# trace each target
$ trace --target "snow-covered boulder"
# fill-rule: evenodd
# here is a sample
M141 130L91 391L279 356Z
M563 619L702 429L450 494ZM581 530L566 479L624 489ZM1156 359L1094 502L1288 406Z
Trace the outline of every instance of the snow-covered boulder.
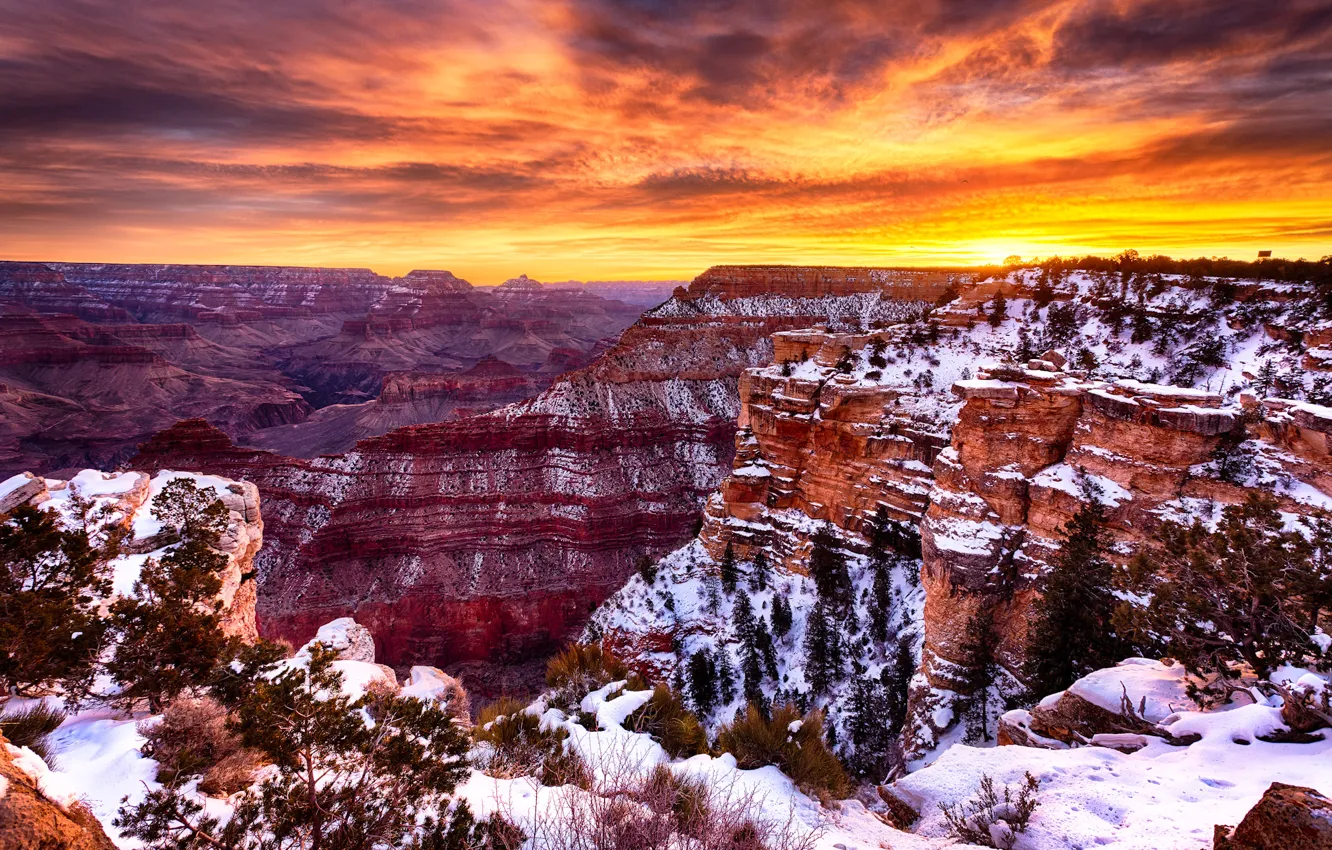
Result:
M315 637L298 651L297 657L308 657L314 644L320 644L336 652L339 660L375 663L375 647L373 637L369 629L359 624L352 617L344 617L332 621L320 627Z

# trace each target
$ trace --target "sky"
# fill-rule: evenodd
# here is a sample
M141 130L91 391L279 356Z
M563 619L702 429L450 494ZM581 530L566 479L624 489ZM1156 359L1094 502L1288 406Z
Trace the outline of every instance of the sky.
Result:
M1332 4L1324 0L1154 0L1039 2L1016 0L696 0L0 0L0 258L73 261L250 263L367 267L395 275L413 268L446 268L479 284L527 273L540 279L687 278L716 263L933 265L1123 250L1249 258L1263 248L1288 257L1332 255Z

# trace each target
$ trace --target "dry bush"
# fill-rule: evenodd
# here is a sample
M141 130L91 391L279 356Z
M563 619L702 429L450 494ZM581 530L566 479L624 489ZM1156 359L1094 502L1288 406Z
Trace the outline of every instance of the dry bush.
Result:
M41 701L20 709L0 715L0 733L12 744L19 747L27 747L44 760L50 768L55 769L52 750L48 738L65 720L66 714L64 710Z
M561 784L574 781L578 775L578 767L567 760L563 743L569 734L563 729L542 729L541 716L527 712L524 703L508 698L503 698L483 709L472 731L474 741L487 746L480 759L482 769L490 775L502 778L521 776L556 779L566 778Z
M570 712L587 694L615 681L627 680L631 690L646 689L646 683L636 674L632 674L624 662L600 644L572 644L548 662L546 681L550 690L549 705Z
M624 727L632 731L646 733L658 741L672 758L685 758L709 751L709 744L706 732L695 715L685 707L684 701L666 685L657 685L650 700L627 718Z
M751 705L743 716L739 716L718 733L717 750L733 753L740 768L751 769L774 764L805 791L838 798L849 796L851 789L850 782L840 762L828 747L823 735L823 717L821 712L813 711L803 717L795 707L790 705L774 708L771 718L765 718L759 710ZM792 732L790 727L797 723L796 731Z
M979 791L976 797L953 806L940 802L940 808L953 836L967 844L1009 850L1014 846L1018 835L1026 831L1032 814L1039 803L1036 794L1039 789L1039 781L1028 771L1016 792L1008 786L1004 786L1002 796L996 791L993 779L987 774L982 775Z
M811 850L820 834L799 826L791 809L781 821L765 816L762 799L733 785L708 783L705 779L679 776L663 764L646 771L634 761L637 756L626 750L600 754L596 781L585 790L566 792L538 810L529 825L534 845L549 850L679 850L682 846L695 850Z
M227 711L212 698L177 700L166 709L160 720L140 722L138 730L145 738L143 752L158 762L157 781L175 787L193 776L201 776L198 788L203 794L228 795L248 786L255 771L262 763L259 753L243 746L238 736L226 727Z

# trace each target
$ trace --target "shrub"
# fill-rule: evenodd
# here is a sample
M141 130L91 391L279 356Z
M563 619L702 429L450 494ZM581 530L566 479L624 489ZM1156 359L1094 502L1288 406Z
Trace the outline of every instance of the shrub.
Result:
M613 850L618 847L639 850L676 850L685 846L694 850L810 850L819 834L799 827L793 817L775 822L764 814L763 801L752 793L739 792L733 785L715 784L700 778L678 776L664 764L644 774L635 767L636 759L626 753L612 753L605 775L587 789L590 793L570 795L558 806L539 807L532 817L533 842L549 850Z
M649 734L660 743L665 751L673 758L685 758L708 751L708 740L706 732L695 715L686 708L682 699L666 685L657 685L650 700L626 719L625 728Z
M850 794L850 783L840 762L828 747L824 737L822 712L814 711L802 716L794 706L789 704L774 709L770 718L765 718L758 708L753 705L718 733L717 748L735 755L739 768L750 769L775 764L802 788L840 798Z
M64 721L66 714L63 709L49 705L43 701L0 716L0 732L12 744L19 747L27 747L52 766L52 751L48 738Z
M966 844L1008 850L1014 846L1017 836L1027 830L1032 813L1039 804L1036 794L1039 789L1039 782L1032 774L1026 773L1023 783L1015 793L1008 785L1003 788L1002 797L996 792L993 779L988 775L982 775L979 792L975 798L953 806L940 802L940 808L953 836Z
M248 682L232 712L242 742L261 751L274 768L261 784L235 798L233 812L225 822L208 814L195 796L169 786L147 792L139 805L123 805L113 823L128 837L139 839L151 850L177 850L188 847L399 847L417 834L424 814L440 810L466 773L467 741L449 712L430 702L400 696L382 705L381 719L370 725L365 718L367 701L344 694L342 674L334 668L335 653L316 644L305 667L260 667Z
M495 811L486 821L477 822L465 801L458 801L446 817L438 821L428 817L423 824L420 832L407 846L409 850L517 850L528 840L526 834L517 826Z
M564 742L569 734L563 729L543 728L540 716L527 711L525 704L510 698L504 698L483 708L473 731L473 738L479 744L488 744L490 751L483 759L482 768L491 775L503 778L519 776L543 776L549 761L552 773L571 772L571 766L561 761L564 751Z
M629 669L621 660L599 643L576 644L570 646L549 661L545 680L552 693L549 701L552 706L568 710L583 699L587 694L615 681L630 679Z
M139 733L147 739L142 752L158 761L157 782L174 787L195 776L201 777L198 787L205 794L228 795L246 787L262 760L258 752L243 746L238 736L227 727L227 711L212 698L178 700L170 705L159 719L150 719L139 724Z

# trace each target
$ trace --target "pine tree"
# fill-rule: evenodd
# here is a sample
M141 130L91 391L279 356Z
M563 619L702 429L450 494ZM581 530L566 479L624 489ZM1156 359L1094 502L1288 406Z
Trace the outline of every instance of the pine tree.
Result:
M116 638L116 651L105 667L121 688L113 703L127 709L144 700L156 712L180 693L205 687L230 645L221 628L221 574L228 562L227 556L213 548L227 524L228 511L212 493L198 488L191 479L174 479L153 500L154 514L183 540L160 559L150 559L143 567L132 597L119 599L110 608L110 627Z
M776 679L777 675L776 655L772 637L765 621L761 618L757 618L755 626L754 639L755 648L762 663L764 670L769 678Z
M1007 300L1001 291L996 293L987 320L991 327L997 327L1004 321L1007 316Z
M729 649L723 645L717 649L718 660L716 664L717 689L719 705L724 706L729 705L736 697L735 682L735 673Z
M770 568L766 552L760 548L754 556L749 581L751 591L760 592L767 589L770 579Z
M805 676L815 694L824 694L840 673L841 650L835 626L828 614L825 602L820 600L815 605L806 622L804 649Z
M875 680L858 675L853 681L847 709L847 735L853 750L847 764L857 776L868 778L882 778L887 771L888 758L893 742L893 734L886 720L890 709L890 700L884 686Z
M719 565L719 575L723 589L728 595L734 593L737 587L739 579L739 571L733 544L728 542Z
M717 668L706 650L701 649L694 652L689 661L688 669L689 689L696 713L701 717L706 717L711 713L717 702Z
M306 667L265 668L236 691L232 723L245 745L259 750L274 767L272 775L234 801L234 812L224 824L204 811L196 796L172 785L148 792L141 804L122 807L115 822L125 836L141 840L151 850L194 850L209 847L344 850L403 846L416 834L420 815L448 806L448 797L467 772L468 739L450 714L434 702L381 694L353 699L344 694L342 676L333 666L336 654L316 645Z
M755 618L751 602L748 593L741 591L737 594L733 607L732 616L733 632L744 646L754 646Z
M1275 389L1278 379L1278 370L1275 360L1267 359L1260 368L1253 384L1259 397L1266 397Z
M1166 522L1158 532L1162 547L1141 553L1130 564L1130 589L1152 599L1147 607L1120 606L1114 621L1151 650L1175 657L1192 673L1229 679L1239 676L1247 665L1261 679L1285 662L1299 659L1312 652L1307 626L1313 606L1321 606L1317 589L1326 581L1321 548L1326 543L1315 527L1313 542L1300 530L1286 530L1277 501L1263 493L1252 493L1246 502L1226 507L1214 531L1197 522L1188 527Z
M1024 673L1029 686L1038 697L1065 689L1077 679L1096 669L1113 664L1121 655L1121 646L1112 623L1115 601L1112 591L1113 566L1105 555L1104 510L1094 489L1084 485L1086 502L1062 530L1063 540L1041 585L1042 594L1033 607L1033 622L1029 635Z
M809 566L809 573L814 580L820 600L829 602L835 611L842 612L846 610L851 600L851 583L845 557L840 547L840 542L826 522L813 535Z
M963 694L961 718L967 725L966 739L970 742L991 740L989 729L989 713L998 696L997 688L1002 672L997 652L999 636L995 627L993 609L980 609L968 621L962 651L963 657L968 658L961 688Z
M900 733L906 718L911 683L916 671L916 660L913 649L913 640L909 634L903 633L897 639L891 664L885 668L882 675L889 699L888 727L895 734Z
M111 591L105 552L91 546L86 528L64 529L54 513L24 504L0 519L0 689L26 695L59 684L74 700L85 694L93 679L107 623L99 614L97 600Z
M151 558L144 566L131 598L118 599L110 608L110 623L117 642L115 654L105 667L121 688L112 703L128 710L143 699L154 713L180 693L206 686L229 644L221 628L220 573L228 559L199 540L188 540L159 560Z
M721 589L719 580L714 576L709 574L704 577L705 593L705 609L707 613L713 616L717 616L720 612L721 600Z
M773 634L779 639L785 637L790 631L793 624L793 613L785 596L774 596L773 609L771 613L772 629Z

